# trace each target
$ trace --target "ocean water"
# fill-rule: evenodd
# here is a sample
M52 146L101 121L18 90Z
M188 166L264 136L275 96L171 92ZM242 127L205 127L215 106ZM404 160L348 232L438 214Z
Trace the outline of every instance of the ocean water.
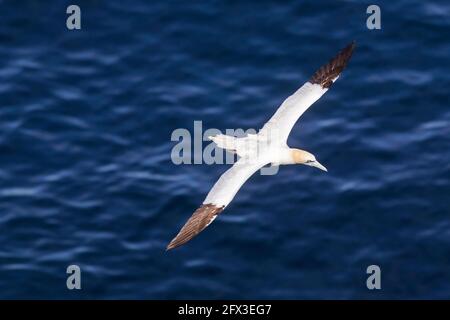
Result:
M0 298L63 299L219 299L375 299L450 298L450 17L449 1L376 1L381 9L381 30L366 29L368 1L257 1L51 1L0 1ZM166 245L195 210L227 165L175 165L171 160L171 133L179 127L193 132L194 121L202 120L204 129L260 128L286 97L303 84L314 72L353 39L358 45L349 66L330 90L302 116L290 135L289 145L312 151L329 170L328 174L306 166L283 166L276 176L252 176L220 218L186 246L165 253ZM66 7L72 3L81 7L81 30L66 29ZM75 264L81 268L81 290L66 289L66 267ZM366 267L375 264L381 268L381 290L366 289Z

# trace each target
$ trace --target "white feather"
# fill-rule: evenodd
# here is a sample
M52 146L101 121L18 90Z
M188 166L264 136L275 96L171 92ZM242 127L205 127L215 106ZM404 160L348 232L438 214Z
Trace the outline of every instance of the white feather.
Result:
M227 206L232 200L243 184L259 169L268 163L262 160L250 163L241 159L224 173L220 177L208 194L203 204L213 204L217 206Z
M259 134L263 135L276 136L279 143L286 144L289 135L293 127L302 114L316 101L329 89L323 88L317 84L313 84L307 81L303 86L298 89L295 93L286 99L267 123L263 127L260 131Z

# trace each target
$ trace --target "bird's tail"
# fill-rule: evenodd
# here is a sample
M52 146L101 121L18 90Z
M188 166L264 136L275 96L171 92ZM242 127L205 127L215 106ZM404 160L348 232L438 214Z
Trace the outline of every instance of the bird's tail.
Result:
M209 136L208 138L217 144L217 146L228 151L235 152L236 152L236 139L235 137L221 134L214 136Z

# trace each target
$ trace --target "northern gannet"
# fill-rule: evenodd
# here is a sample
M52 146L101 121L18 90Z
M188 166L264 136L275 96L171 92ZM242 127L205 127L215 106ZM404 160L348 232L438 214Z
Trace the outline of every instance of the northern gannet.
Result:
M355 47L354 41L342 50L327 64L318 69L310 79L292 95L285 100L276 112L257 134L240 138L224 135L217 135L211 138L219 147L235 153L240 157L238 161L220 177L208 194L202 205L195 211L176 236L167 246L167 250L173 249L186 243L207 227L225 208L232 200L243 184L258 170L268 164L277 165L302 164L315 167L327 171L325 167L317 161L314 155L304 150L287 147L287 139L294 125L302 114L316 101L323 95L338 78L340 74L347 64Z

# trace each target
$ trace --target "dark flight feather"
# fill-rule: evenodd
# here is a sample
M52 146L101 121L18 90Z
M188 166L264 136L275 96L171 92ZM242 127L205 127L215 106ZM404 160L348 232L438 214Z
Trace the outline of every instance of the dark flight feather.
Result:
M219 207L212 204L204 204L196 210L182 228L176 237L171 241L167 247L167 251L168 250L175 248L184 244L189 241L198 234L202 231L215 219L217 215L223 211L224 206Z
M336 79L346 66L354 50L355 46L354 40L353 42L340 51L330 62L318 69L310 79L309 82L314 84L318 84L322 86L322 88L328 88L332 85L334 80Z

